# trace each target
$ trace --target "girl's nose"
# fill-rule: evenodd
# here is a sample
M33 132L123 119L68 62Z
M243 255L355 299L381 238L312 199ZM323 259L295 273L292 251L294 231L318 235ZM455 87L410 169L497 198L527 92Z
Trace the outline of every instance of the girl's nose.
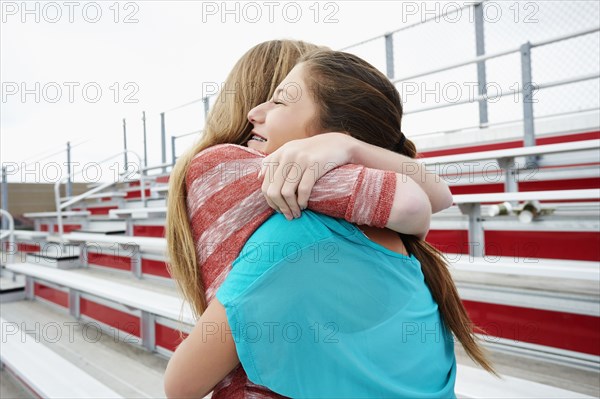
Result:
M264 111L263 106L267 103L262 103L255 107L250 110L247 116L249 122L254 125L256 123L260 123L264 121Z

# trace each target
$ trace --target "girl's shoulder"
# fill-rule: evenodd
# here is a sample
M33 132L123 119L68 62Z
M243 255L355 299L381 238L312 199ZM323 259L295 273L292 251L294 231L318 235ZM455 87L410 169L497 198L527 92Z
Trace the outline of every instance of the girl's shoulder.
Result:
M194 156L187 169L186 174L186 179L188 187L195 180L205 175L214 173L220 167L227 167L228 170L238 162L249 162L257 161L266 156L264 153L247 147L235 144L218 144L204 149Z
M242 159L249 158L264 157L266 154L254 149L242 145L226 143L227 144L220 144L214 145L203 150L193 157L192 164L201 162L202 163L213 161L214 162L226 162L233 159Z

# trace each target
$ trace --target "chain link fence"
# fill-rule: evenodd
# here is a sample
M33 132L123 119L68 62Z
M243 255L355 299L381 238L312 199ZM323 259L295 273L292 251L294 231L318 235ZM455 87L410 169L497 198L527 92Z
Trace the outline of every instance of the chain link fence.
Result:
M519 52L485 60L485 82L487 102L487 124L480 119L477 101L445 108L429 109L437 105L459 103L477 98L478 92L477 64L472 64L415 78L410 76L472 59L477 56L477 19L475 6L459 7L439 7L440 11L449 10L436 17L431 17L431 7L422 2L415 2L411 10L421 17L421 22L401 29L392 34L394 68L391 80L401 79L397 86L403 98L405 115L402 128L411 136L436 132L446 132L482 125L523 120L521 59ZM482 3L481 36L485 55L516 49L526 42L535 43L586 29L598 28L600 18L600 4L596 1L486 1ZM564 80L584 75L598 75L600 70L600 34L597 32L535 48L531 50L532 82L536 85ZM534 116L539 117L600 108L600 84L597 78L564 85L534 90ZM379 54L375 57L369 52L364 51L365 44L351 46L345 49L364 58L382 71L387 72L385 63L381 58L386 50L383 35L380 40L373 40L367 45L379 47Z
M522 62L519 47L528 42L536 43L583 30L598 28L600 17L600 4L597 0L581 1L495 1L489 0L476 4L448 2L432 7L433 2L408 2L405 8L417 20L396 30L342 49L365 59L387 75L394 82L402 97L404 105L403 130L410 136L425 135L524 120ZM547 88L533 88L533 114L536 118L600 108L600 102L600 34L597 30L591 33L531 49L531 66L533 87L586 75L596 75L585 80ZM204 102L198 101L182 110L170 111L167 116L169 135L175 138L177 150L172 152L174 156L192 144L195 139L185 135L186 131L176 121L181 113L186 121L202 127L206 116ZM508 53L481 61L435 72L435 70L473 60L476 56L487 56L501 52ZM215 103L216 94L206 98L210 107Z

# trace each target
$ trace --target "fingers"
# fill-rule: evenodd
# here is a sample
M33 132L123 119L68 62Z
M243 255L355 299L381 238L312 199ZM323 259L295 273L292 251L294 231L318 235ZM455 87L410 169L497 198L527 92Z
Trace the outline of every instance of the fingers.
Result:
M310 195L315 184L315 180L313 174L307 171L303 175L298 186L297 193L297 203L301 210L308 209L308 203Z
M270 159L271 164L265 175L261 189L269 206L283 213L286 219L290 220L301 216L301 210L298 202L296 193L298 185L302 178L302 168L297 164L293 162L278 162Z

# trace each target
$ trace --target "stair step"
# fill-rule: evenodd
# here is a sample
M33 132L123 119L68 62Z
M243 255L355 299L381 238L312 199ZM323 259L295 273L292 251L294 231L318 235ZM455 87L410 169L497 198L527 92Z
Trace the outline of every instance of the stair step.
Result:
M63 255L53 256L47 256L39 254L31 253L27 253L26 258L27 262L35 265L48 267L60 269L66 269L79 268L81 265L78 255L74 256L67 256Z
M71 232L86 233L104 235L106 235L125 234L127 232L124 230L119 229L117 230L99 230L85 229L81 229L79 230L74 230Z
M63 359L66 367L70 367L79 376L87 374L91 382L109 389L101 396L106 398L106 392L114 391L118 397L154 398L165 397L163 387L163 377L167 361L162 355L154 354L119 340L117 336L101 332L96 322L76 321L66 313L36 301L20 301L2 305L2 317L11 327L16 326L27 332L27 339L42 346L40 352L50 352L50 356L57 356ZM81 393L94 397L91 386ZM67 397L68 389L64 393L58 392L58 397ZM65 374L66 379L74 377ZM54 389L67 388L59 386Z
M25 280L24 276L20 275L15 275L7 271L6 272L3 267L0 277L0 303L3 303L21 300L25 298Z

